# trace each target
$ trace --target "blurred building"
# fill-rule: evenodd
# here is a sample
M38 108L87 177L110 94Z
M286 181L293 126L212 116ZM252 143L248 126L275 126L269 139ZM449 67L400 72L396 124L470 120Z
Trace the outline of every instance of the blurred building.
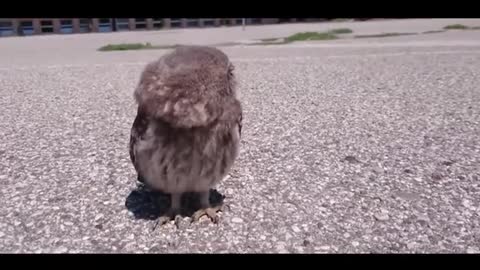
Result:
M138 30L147 30L177 28L198 27L212 27L242 25L242 18L157 18L63 18L32 18L10 19L4 19L0 18L0 36L31 35L52 34L50 33L61 34L77 33L100 32L133 31ZM317 19L253 18L246 18L246 25L265 24L272 24L285 22L304 21L311 21Z

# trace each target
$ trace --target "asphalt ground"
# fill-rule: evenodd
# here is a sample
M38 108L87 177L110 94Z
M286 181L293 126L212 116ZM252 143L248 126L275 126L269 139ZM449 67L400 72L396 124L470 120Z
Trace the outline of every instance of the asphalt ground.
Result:
M282 36L296 32L347 27L361 34L392 32L425 32L458 22L471 26L480 26L480 20L386 20L368 22L324 23L265 26L206 29L4 38L0 39L0 217L0 251L10 253L95 253L99 252L152 253L254 252L323 253L480 253L480 138L480 30L452 30L440 33L365 39L346 38L332 41L302 42L284 45L256 46L242 45L222 47L235 65L244 112L241 154L232 172L212 193L212 200L222 200L226 206L218 225L205 219L191 225L189 217L153 229L160 208L152 203L156 195L139 186L128 155L129 132L136 112L132 94L144 66L167 51L161 50L98 52L97 48L106 44L133 41L172 44L213 44Z

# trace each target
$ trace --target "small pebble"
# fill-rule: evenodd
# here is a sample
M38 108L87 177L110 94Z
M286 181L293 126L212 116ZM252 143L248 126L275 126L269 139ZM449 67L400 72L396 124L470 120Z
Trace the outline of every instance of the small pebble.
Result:
M388 214L384 213L378 213L374 215L375 218L380 221L385 221L389 219L389 218Z
M352 163L361 163L356 157L352 156L347 156L344 158L344 162L345 161Z
M471 202L470 201L465 199L465 200L462 201L462 205L467 208L470 208L471 206Z
M304 252L304 248L302 246L299 246L294 248L295 250L295 252L299 253L303 253Z
M328 246L321 246L320 249L323 250L330 250L330 247Z
M440 164L447 166L449 166L453 165L454 162L452 161L444 161Z
M437 180L437 181L442 179L443 177L443 175L437 172L433 172L431 176L433 180Z
M295 225L294 226L293 224L292 229L295 233L298 233L302 231Z
M418 214L417 219L419 222L420 223L423 225L425 225L429 223L430 222L430 218L429 220L428 216L424 215L419 215Z
M473 247L468 247L466 253L471 254L476 254L480 253L480 252L477 248Z
M355 247L359 246L359 242L355 241L354 241L350 244L353 244L351 245Z
M53 253L66 253L68 250L68 248L64 247L60 247L54 250L56 251Z
M230 220L234 223L243 223L243 220L241 218L235 217Z
M153 253L157 252L160 252L161 248L157 245L159 244L156 244L152 246L149 250L151 252L155 252Z
M327 208L323 207L319 207L318 210L320 212L326 212L327 210ZM319 224L321 224L320 222Z
M287 245L283 242L278 242L276 246L276 248L277 252L282 253L288 253L288 251L285 246Z

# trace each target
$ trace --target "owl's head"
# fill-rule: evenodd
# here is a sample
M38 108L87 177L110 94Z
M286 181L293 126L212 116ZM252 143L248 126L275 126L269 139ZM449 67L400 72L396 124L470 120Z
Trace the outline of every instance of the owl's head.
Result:
M166 121L178 123L179 126L198 126L205 125L219 117L223 113L223 108L229 104L231 99L236 97L236 82L234 74L234 67L225 53L216 48L204 46L180 46L173 51L163 56L159 60L149 64L142 73L139 84L135 92L135 97L140 106L144 107L147 112Z

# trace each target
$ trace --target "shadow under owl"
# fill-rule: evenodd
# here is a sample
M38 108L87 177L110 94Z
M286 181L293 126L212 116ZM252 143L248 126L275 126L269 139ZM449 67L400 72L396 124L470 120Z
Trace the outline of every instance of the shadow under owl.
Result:
M125 206L133 214L135 219L155 220L166 214L170 207L171 199L169 194L149 189L146 185L139 183L135 189L130 192L126 199ZM182 195L182 207L179 216L192 216L194 212L201 208L197 194L192 192L187 192ZM215 189L210 189L209 194L209 200L212 207L222 205L224 200L225 196L221 194Z

